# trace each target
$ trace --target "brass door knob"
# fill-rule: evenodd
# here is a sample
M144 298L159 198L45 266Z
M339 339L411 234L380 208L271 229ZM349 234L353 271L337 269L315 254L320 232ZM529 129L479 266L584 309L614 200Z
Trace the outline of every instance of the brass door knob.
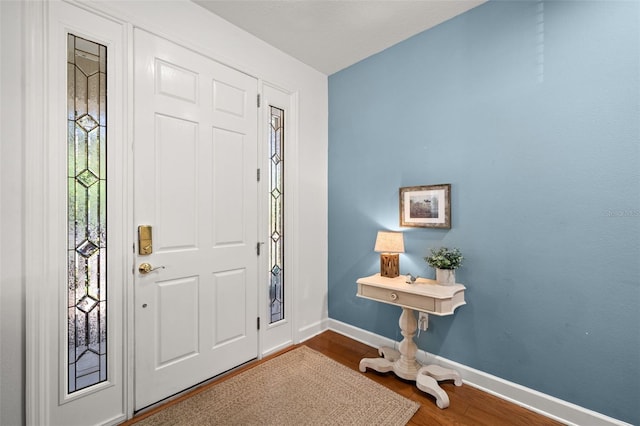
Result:
M162 266L156 267L154 268L151 264L147 263L141 263L138 269L141 274L146 274L152 271L160 269L164 269L166 267Z

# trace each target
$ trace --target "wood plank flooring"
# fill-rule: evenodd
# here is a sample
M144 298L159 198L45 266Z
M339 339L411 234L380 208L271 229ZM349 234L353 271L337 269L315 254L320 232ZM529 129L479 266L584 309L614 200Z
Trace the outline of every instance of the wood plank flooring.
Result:
M449 394L450 406L443 410L437 408L434 398L418 390L414 383L400 379L392 373L379 373L368 369L365 376L414 401L418 402L421 406L408 424L412 426L442 426L459 425L513 426L562 425L560 423L486 393L467 385L457 387L451 382L440 382L441 387ZM371 347L332 331L326 331L302 343L307 346L329 357L358 372L360 358L379 356L376 348ZM185 394L176 399L147 411L120 425L128 426L154 413L215 385L277 355L276 354L259 361L253 362L232 372L224 377ZM280 353L293 349L293 347L285 350Z
M400 379L392 373L379 373L368 369L365 376L402 395L421 404L421 407L408 424L413 426L462 425L512 426L551 425L562 425L553 420L469 386L456 387L452 382L440 382L441 387L449 394L450 406L442 411L437 407L434 398L417 389L415 382L411 382ZM327 331L303 343L303 344L357 371L361 358L378 356L377 348L371 347L332 331Z

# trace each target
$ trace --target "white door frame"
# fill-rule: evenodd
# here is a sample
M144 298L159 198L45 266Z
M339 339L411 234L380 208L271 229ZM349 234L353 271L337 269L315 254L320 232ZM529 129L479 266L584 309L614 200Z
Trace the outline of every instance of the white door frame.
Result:
M71 7L62 2L23 2L25 21L23 37L25 44L25 117L39 117L38 125L24 125L25 215L24 258L29 260L25 268L26 314L26 362L25 399L27 424L49 424L64 420L56 416L73 414L82 401L101 399L97 392L118 388L113 412L100 414L101 422L112 424L124 420L128 415L127 392L129 388L127 369L129 356L127 338L129 312L127 290L131 277L127 257L130 236L126 228L130 224L128 190L115 201L116 189L130 186L126 130L127 126L127 24L74 3ZM66 82L66 66L60 64L66 61L66 31L110 45L109 88L111 102L120 108L108 107L110 142L109 167L111 189L107 189L111 201L109 225L109 277L113 307L122 306L119 315L113 315L113 308L107 308L111 314L107 321L111 331L109 354L109 381L65 397L62 361L66 359L65 348L57 349L66 321L58 315L65 301L60 292L66 285L66 254L61 252L61 241L67 241L66 226L66 125L57 121L66 116ZM89 23L73 24L73 18L56 14L63 5L74 17L96 16L100 23L93 29ZM101 32L105 22L109 22L111 34L107 36ZM109 37L112 43L101 41Z
M44 298L38 298L41 285L47 275L47 251L42 240L36 239L45 236L46 226L44 212L46 188L45 184L47 172L45 158L46 148L45 139L47 132L49 98L45 90L47 87L46 74L41 71L46 68L47 61L45 39L45 25L48 19L46 4L37 2L22 2L25 20L23 40L26 47L25 68L24 78L31 83L25 87L25 116L31 115L44 118L44 126L24 126L24 157L31 161L24 161L25 215L24 223L25 231L24 253L26 258L32 259L29 267L25 269L26 307L25 311L26 345L26 378L25 389L26 423L30 425L47 424L48 402L47 379L50 374L46 357L47 349L43 323L48 315L49 307Z
M47 142L50 129L51 81L42 70L48 68L49 54L48 49L49 1L29 1L21 3L25 20L22 36L25 66L24 117L42 117L42 125L24 126L24 257L28 262L24 268L25 302L25 375L26 425L49 424L50 402L51 396L49 391L52 374L50 363L47 323L52 308L48 302L47 278L57 273L56 257L52 256L48 215L50 208L48 149ZM299 282L298 259L298 240L299 220L296 214L299 210L298 201L298 94L279 85L271 85L247 70L243 72L256 76L260 88L269 86L290 96L287 130L287 198L285 209L287 217L287 276L291 336L278 345L265 345L264 333L269 333L264 326L259 332L259 357L292 343L298 343L300 338L296 321L298 314L296 299L302 296L294 293L295 284ZM123 221L126 226L123 231L122 252L127 274L123 279L127 284L122 296L125 308L123 329L126 334L124 367L128 381L125 386L126 416L131 417L133 413L133 308L133 272L135 257L132 252L135 228L132 211L133 183L132 179L133 161L130 151L133 129L131 125L133 98L127 87L133 79L132 67L128 65L124 76L122 146L128 148L123 151L123 186L127 192L123 196ZM127 22L126 52L121 59L131 64L133 52L132 39L133 16L121 19ZM259 140L266 141L267 129L263 122L265 101L259 111ZM93 12L113 19L122 12L99 12L100 5L92 5ZM160 27L145 21L145 27L158 34L167 36ZM266 283L267 270L260 268L259 283ZM268 295L266 291L258 297L264 307L267 303ZM261 206L261 218L269 212ZM83 8L82 3L68 0L72 4ZM227 60L221 62L241 70ZM183 40L179 44L195 48ZM262 227L260 233L265 236L267 231ZM212 58L212 52L201 52ZM266 311L261 308L260 315Z
M296 330L295 299L295 288L298 281L297 267L298 227L297 206L298 198L296 182L298 174L297 125L298 121L297 114L298 95L265 81L262 86L262 99L260 111L260 121L262 125L260 133L260 152L262 176L260 191L260 234L264 236L264 249L260 261L260 299L262 304L259 310L262 323L260 337L262 357L298 342L293 330ZM269 151L267 146L269 135L270 105L285 110L284 149L284 213L285 217L284 232L284 280L285 318L277 323L269 324L269 296L268 285L270 278L268 262L270 204L269 199Z

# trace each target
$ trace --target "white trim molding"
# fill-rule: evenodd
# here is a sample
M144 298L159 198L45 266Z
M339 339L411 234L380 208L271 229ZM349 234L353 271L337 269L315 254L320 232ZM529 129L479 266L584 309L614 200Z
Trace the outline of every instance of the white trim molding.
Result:
M439 356L431 354L419 349L416 357L422 363L435 364L458 371L462 377L465 384L473 387L552 419L568 425L632 426L627 423L526 387L500 378ZM328 329L373 347L387 346L393 347L399 343L390 339L333 319L328 319Z
M259 164L264 177L260 179L259 217L261 241L266 241L265 254L259 259L261 275L258 282L270 283L268 247L270 240L269 225L271 196L269 186L270 160L268 146L270 127L270 107L273 106L285 110L284 126L284 169L284 215L285 219L284 230L285 241L284 246L285 267L284 272L284 319L270 325L269 288L261 285L260 304L259 313L264 322L260 332L260 356L268 355L289 346L295 341L294 332L298 314L294 309L296 297L295 291L298 280L298 251L299 242L297 237L300 233L297 218L299 192L298 155L298 129L297 93L267 81L262 81L260 113Z
M47 241L44 210L46 205L46 183L47 165L45 161L47 154L46 135L48 112L47 73L41 71L47 68L47 56L45 38L47 31L47 2L22 2L25 21L22 38L25 48L25 98L23 118L24 138L24 247L24 260L29 259L29 265L23 265L25 285L26 308L25 312L26 344L25 381L26 425L45 424L49 407L48 402L49 355L45 323L48 313L47 302L49 294L42 295L42 284L47 276L48 250L42 241ZM38 126L26 126L27 117L40 117L44 122Z
M341 331L334 329L330 326L330 319L324 319L322 320L301 328L297 330L297 340L293 343L301 343L329 329L336 331L351 337L347 334L341 332Z
M128 225L121 219L126 216L127 206L119 193L126 184L127 148L122 144L126 110L123 106L126 97L125 66L126 28L123 22L86 10L75 3L56 1L23 2L24 24L23 32L25 75L24 109L22 126L24 134L24 240L25 330L25 416L27 425L100 423L115 424L127 418L123 389L126 385L126 343L124 335L126 312L119 310L125 303L124 293L129 275L123 261L128 250L126 239ZM67 32L97 40L112 49L108 66L109 92L108 119L111 137L115 142L109 150L110 198L109 228L111 257L109 264L110 283L108 380L90 389L79 391L72 396L67 391L66 359L67 307L67 204L66 200L67 140L66 110ZM41 117L38 125L31 124L28 117ZM79 416L78 412L90 412L93 417Z

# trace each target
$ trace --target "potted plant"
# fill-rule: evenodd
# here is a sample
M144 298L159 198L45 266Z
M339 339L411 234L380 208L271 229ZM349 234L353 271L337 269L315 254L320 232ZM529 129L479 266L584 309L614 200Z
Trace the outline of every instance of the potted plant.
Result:
M455 270L462 265L463 257L459 249L456 248L450 249L442 247L438 249L431 248L431 256L425 257L425 261L432 267L436 269L436 281L440 284L455 284Z

